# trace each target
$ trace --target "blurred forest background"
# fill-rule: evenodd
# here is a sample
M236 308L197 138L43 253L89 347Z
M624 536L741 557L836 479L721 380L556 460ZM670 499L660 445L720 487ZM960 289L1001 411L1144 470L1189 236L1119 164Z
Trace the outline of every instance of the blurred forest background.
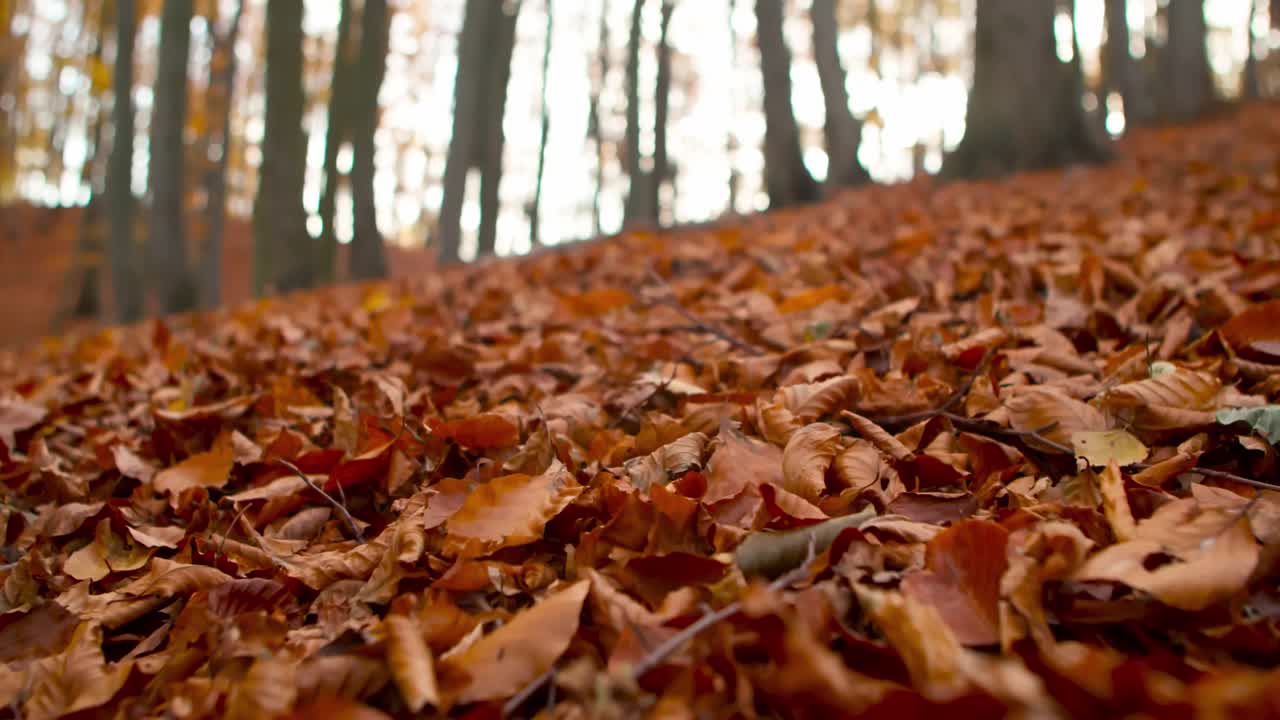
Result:
M1107 159L1110 140L1137 126L1191 120L1238 99L1280 95L1280 0L258 0L0 0L0 282L6 290L0 340L6 342L92 320L125 321L335 281L423 271L438 264L509 255L629 229L691 223L806 202L859 183L904 181L924 175L976 176Z

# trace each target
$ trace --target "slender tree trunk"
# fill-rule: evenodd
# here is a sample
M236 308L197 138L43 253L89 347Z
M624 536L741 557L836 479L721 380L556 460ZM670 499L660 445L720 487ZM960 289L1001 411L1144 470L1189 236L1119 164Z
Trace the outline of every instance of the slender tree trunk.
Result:
M726 154L729 161L728 198L727 213L732 214L736 212L738 195L741 178L736 163L736 157L738 149L737 139L733 132L727 132L726 137ZM730 48L730 65L733 69L739 66L738 36L733 29L733 20L737 7L737 0L729 0L727 10L727 19L729 28ZM734 86L730 84L730 93L734 91Z
M540 84L540 132L534 196L529 211L530 235L531 247L536 247L541 244L540 227L540 214L546 153L550 122L548 87L548 82L552 44L553 18L553 0L546 0L545 9L545 31Z
M661 26L657 55L657 71L655 93L655 140L652 172L647 189L650 194L648 204L652 213L651 220L656 225L661 225L661 189L663 184L671 181L673 174L671 170L668 151L668 125L672 68L671 67L671 49L669 39L669 27L674 8L674 0L663 0L661 7Z
M849 110L849 98L845 83L846 73L838 54L835 0L812 0L811 11L814 53L825 103L824 139L828 158L828 170L824 187L828 190L865 183L871 178L856 156L861 142L862 125Z
M520 2L512 3L510 14L506 11L507 3L496 3L492 9L490 30L487 45L490 54L487 60L488 81L485 90L483 117L484 135L477 156L481 171L480 205L481 215L478 237L478 257L488 256L495 253L497 221L501 207L499 190L502 174L505 139L503 123L515 36L515 31Z
M354 88L352 68L356 61L356 51L351 31L352 11L351 0L340 0L340 16L328 106L323 167L323 185L318 208L322 227L317 254L317 280L324 282L331 281L334 277L337 240L334 224L337 190L340 184L337 162L339 151L348 134L350 122L351 92Z
M271 0L267 5L266 110L258 193L254 205L254 287L259 296L271 290L290 290L310 285L314 261L311 243L306 231L302 196L305 167L306 137L302 128L304 100L302 84L303 55L302 50L303 0Z
M792 109L791 58L783 33L782 0L756 0L757 39L761 55L766 126L764 154L765 158L765 184L770 200L770 207L774 209L816 201L819 196L819 187L804 164L797 125Z
M1245 66L1242 79L1242 95L1249 100L1255 100L1261 97L1261 91L1257 68L1257 61L1253 31L1253 25L1258 13L1260 0L1253 0L1250 4L1250 11L1248 17L1246 37L1246 49L1247 53Z
M148 284L158 290L160 311L170 313L191 309L195 298L188 266L184 222L184 135L187 106L187 72L190 44L190 25L193 12L193 0L168 0L163 4L154 106L151 124L149 181L152 193L152 213L148 252Z
M439 249L439 261L443 264L460 262L461 226L461 213L465 198L468 173L474 164L473 150L479 131L478 125L482 116L484 66L487 54L486 39L493 0L467 0L463 26L458 38L457 63L455 76L452 132L446 159L442 204L437 226L435 241Z
M352 131L353 147L352 188L355 229L350 258L350 274L358 280L385 277L387 270L383 239L378 229L374 193L375 157L375 134L378 123L378 95L385 73L388 36L388 13L386 0L365 0L361 21L361 42L358 68L360 81Z
M624 214L624 225L651 223L656 215L656 208L651 207L649 202L653 194L650 189L652 174L644 169L640 143L639 63L643 8L646 0L634 0L632 16L627 47L626 80L627 103L625 140L626 166L629 178L628 194Z
M208 93L215 101L217 129L212 139L221 149L216 160L210 163L205 181L207 200L206 236L202 245L201 270L201 305L206 308L213 308L221 304L223 239L226 216L226 173L231 152L231 108L238 62L235 51L244 9L244 0L240 0L228 30L216 39Z
M1103 50L1103 68L1104 86L1107 92L1119 92L1122 98L1127 123L1132 124L1149 121L1152 110L1140 79L1139 69L1129 49L1129 30L1127 18L1127 0L1105 0L1105 15L1106 41Z
M602 235L600 209L601 194L603 189L605 156L599 108L602 89L607 81L610 65L610 39L607 19L609 10L609 0L601 0L600 17L597 50L597 64L600 81L592 86L589 101L589 117L588 134L592 139L596 156L595 173L595 183L592 202L593 231L596 236Z
M117 0L117 41L113 75L114 101L112 112L113 137L106 189L111 229L110 260L115 311L117 319L124 324L140 319L142 311L142 294L136 267L136 247L133 223L132 166L134 130L133 87L133 58L135 27L135 0Z
M1162 119L1177 122L1189 121L1201 116L1209 110L1214 101L1214 91L1206 44L1207 26L1204 14L1204 0L1169 0L1167 11L1168 27L1168 41L1161 57L1161 72L1162 102L1159 109Z
M951 176L986 176L1102 159L1107 153L1087 130L1087 122L1080 101L1079 68L1061 63L1057 57L1054 30L1055 0L979 0L976 19L974 78L966 115L966 134L957 149L947 158L945 173Z

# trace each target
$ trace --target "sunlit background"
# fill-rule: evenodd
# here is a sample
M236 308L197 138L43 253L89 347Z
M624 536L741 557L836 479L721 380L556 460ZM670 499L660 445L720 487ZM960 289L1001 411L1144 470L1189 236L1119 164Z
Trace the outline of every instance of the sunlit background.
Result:
M533 196L540 134L541 70L548 6L553 14L548 88L550 121L539 236L549 245L619 230L628 183L621 159L625 120L624 64L632 3L627 0L522 0L504 125L506 140L496 252L519 255L531 249L528 206ZM846 69L851 108L865 123L859 157L877 181L896 181L941 168L943 154L962 138L975 0L844 0L839 3L840 53ZM663 222L690 222L767 207L762 175L764 122L753 0L677 0L671 24L673 75L668 143L675 174L674 189L662 198ZM10 28L24 65L0 95L0 109L10 121L13 165L0 178L0 202L18 197L46 205L84 204L90 193L85 167L92 154L92 129L103 108L91 88L109 83L112 41L107 39L100 63L87 62L97 28L84 27L84 5L66 0L19 0ZM462 23L464 0L391 1L394 10L377 145L375 189L380 227L391 242L412 246L426 241L440 205L446 152L450 133L457 33ZM237 50L241 68L234 101L231 148L209 147L211 155L230 151L229 211L247 217L253 201L263 128L263 0L248 0ZM338 18L336 0L306 0L308 165L305 198L312 233L317 234L327 99ZM1251 43L1260 57L1280 50L1280 33L1271 30L1264 2L1250 27L1250 0L1208 0L1209 55L1222 95L1235 97ZM793 56L793 105L801 130L805 162L818 180L827 172L822 140L824 102L812 53L808 0L788 1L785 31ZM147 187L149 121L159 29L157 0L151 0L138 34L134 190L141 197ZM1076 0L1075 18L1063 13L1056 24L1061 58L1070 58L1075 30L1090 87L1100 82L1105 0ZM1156 0L1129 0L1130 51L1139 58L1160 38ZM640 87L651 89L656 79L660 3L649 2L644 16ZM208 80L211 36L205 19L193 19L192 95L200 98ZM474 234L479 223L478 182L472 182L463 214L464 257L474 253ZM1104 108L1108 132L1122 134L1126 123L1120 98L1087 96L1084 104ZM641 92L642 152L654 144L652 91ZM352 222L349 197L341 190L336 223L340 241L350 241ZM192 103L187 140L200 136L207 120L199 103ZM599 94L600 143L590 138L590 97ZM235 7L231 0L211 0L225 23ZM339 170L350 170L350 147L339 151Z

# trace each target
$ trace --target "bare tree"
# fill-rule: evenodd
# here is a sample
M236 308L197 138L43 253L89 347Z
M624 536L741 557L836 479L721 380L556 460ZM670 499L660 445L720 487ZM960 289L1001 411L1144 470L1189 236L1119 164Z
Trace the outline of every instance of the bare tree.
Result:
M208 95L211 99L211 113L217 116L208 142L219 148L215 159L211 159L206 169L205 186L207 195L206 206L206 233L201 250L201 305L206 308L216 307L221 301L223 239L226 215L226 173L230 158L231 128L231 107L235 78L238 64L235 49L243 16L244 0L237 3L229 28L215 37L211 64Z
M254 205L254 289L260 295L270 290L289 290L311 285L314 261L310 239L307 234L302 198L305 163L306 137L302 130L304 99L302 84L303 55L302 48L303 0L272 0L267 5L266 111L258 191Z
M834 0L812 0L811 11L814 53L825 103L824 137L828 161L828 170L825 184L827 190L869 182L870 176L858 160L857 154L861 139L862 126L849 109L849 96L845 85L846 73L839 56L837 42L837 25Z
M1207 25L1204 13L1204 0L1169 0L1167 11L1168 39L1160 57L1160 75L1158 99L1158 110L1162 119L1177 122L1192 120L1206 113L1214 102L1214 86L1206 47Z
M317 281L329 281L334 277L337 240L334 224L337 192L341 180L337 166L339 152L349 133L351 109L354 104L350 95L354 87L352 80L353 67L356 63L357 50L351 30L353 12L350 0L340 0L337 38L328 103L322 178L323 185L318 207L318 215L321 221L321 235L317 252Z
M1056 0L978 0L976 20L974 78L966 112L966 134L958 147L947 159L944 170L950 176L984 176L1100 160L1107 156L1107 150L1091 131L1081 103L1082 84L1078 50L1072 63L1063 63L1057 58L1054 28Z
M1104 89L1107 93L1118 92L1123 100L1124 111L1129 123L1149 120L1152 110L1149 99L1141 81L1140 70L1131 53L1127 12L1127 0L1106 0L1105 7L1106 40L1103 50L1103 69Z
M357 279L383 277L388 273L382 236L378 229L374 196L375 152L375 134L378 123L378 95L385 73L388 37L388 14L386 0L365 0L360 26L361 32L358 82L352 130L353 151L352 184L355 229L350 258L350 274Z
M505 3L492 0L468 0L462 29L459 35L454 96L453 129L446 161L443 198L435 238L441 263L458 262L461 237L461 212L465 197L468 173L474 168L481 169L481 228L479 245L482 251L493 247L498 207L498 188L501 173L502 115L505 103L518 4L509 13Z
M116 45L113 74L114 96L112 114L113 138L106 187L111 229L110 248L111 282L117 319L123 323L136 321L142 314L142 295L137 270L133 212L134 200L131 188L132 176L134 127L133 88L133 60L136 19L134 0L117 0Z
M150 162L148 183L151 189L152 211L147 257L148 284L157 290L160 309L166 313L179 312L195 306L195 290L188 267L184 221L184 135L187 111L187 73L190 45L190 27L193 11L193 0L169 0L163 4L149 153Z
M765 182L771 209L811 202L818 200L820 188L804 164L797 125L791 104L791 57L783 32L782 0L756 0L757 40L761 55L766 126L764 145L765 167Z
M532 248L540 245L540 214L547 145L550 125L548 82L552 45L553 29L553 0L545 0L545 24L540 86L540 133L534 195L529 206L530 239Z

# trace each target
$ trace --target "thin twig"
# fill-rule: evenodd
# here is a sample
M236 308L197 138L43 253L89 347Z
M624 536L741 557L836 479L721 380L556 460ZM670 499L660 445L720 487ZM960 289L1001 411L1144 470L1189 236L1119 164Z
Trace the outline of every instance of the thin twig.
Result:
M524 703L535 693L554 678L557 669L553 666L530 682L524 688L505 703L502 709L502 717L507 717L515 714Z
M696 621L666 640L633 667L631 675L637 681L705 630L739 612L742 606L741 600L735 600L719 610L702 615ZM814 543L811 538L807 559L797 567L777 578L768 585L770 590L777 591L787 587L807 575L815 553Z
M293 471L299 477L313 490L331 504L344 519L356 540L361 543L365 543L365 537L353 517L344 505L332 497L306 475L302 470L292 463L281 458L276 461Z
M722 328L701 319L682 305L677 298L668 281L650 267L648 274L662 286L665 292L665 297L660 298L658 302L667 306L674 310L694 328L704 333L713 335L729 344L736 349L751 355L758 355L762 354L759 349L735 337Z
M985 373L996 353L993 349L988 349L983 355L978 364L965 380L948 399L936 408L915 413L871 418L875 423L883 427L890 426L908 426L934 418L941 415L949 415L949 411L965 399L978 378Z

